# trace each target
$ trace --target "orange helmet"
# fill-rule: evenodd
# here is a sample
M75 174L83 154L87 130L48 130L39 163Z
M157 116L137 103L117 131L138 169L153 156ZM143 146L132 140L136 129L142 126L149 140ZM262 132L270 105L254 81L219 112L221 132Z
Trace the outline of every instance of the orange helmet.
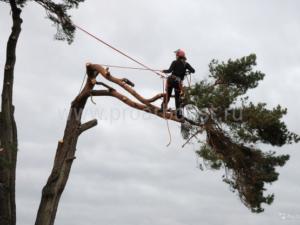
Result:
M175 51L176 55L176 56L184 58L186 57L185 52L181 49L179 49Z

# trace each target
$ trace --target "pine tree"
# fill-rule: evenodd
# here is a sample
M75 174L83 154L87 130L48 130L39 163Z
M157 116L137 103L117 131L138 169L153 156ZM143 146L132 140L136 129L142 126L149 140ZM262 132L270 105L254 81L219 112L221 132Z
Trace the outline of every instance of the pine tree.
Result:
M223 181L229 184L232 191L237 192L242 202L254 212L258 213L264 210L262 204L271 204L274 199L274 194L265 194L266 189L265 184L270 184L277 180L279 175L275 168L279 166L284 166L290 155L278 155L273 151L264 151L261 149L268 145L281 147L281 146L299 141L300 139L298 135L289 131L286 125L282 120L283 116L287 113L287 109L283 108L279 105L272 109L268 109L265 103L253 104L246 95L248 90L258 87L259 82L266 76L262 72L253 70L256 63L256 55L252 54L240 59L220 63L216 60L212 61L209 66L210 75L208 79L197 83L187 90L185 101L187 117L202 126L197 127L184 124L181 127L182 134L185 139L189 141L194 137L198 137L200 146L197 152L199 156L203 159L205 165L211 169L225 169L225 173L223 177Z

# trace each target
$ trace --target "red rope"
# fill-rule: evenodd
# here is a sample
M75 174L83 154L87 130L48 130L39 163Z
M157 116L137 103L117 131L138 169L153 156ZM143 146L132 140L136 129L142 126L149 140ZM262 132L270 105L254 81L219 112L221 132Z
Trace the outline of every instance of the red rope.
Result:
M110 44L104 41L96 36L92 34L86 30L77 25L73 24L75 27L87 34L98 41L112 49L122 55L134 62L148 70L151 71L157 75L163 78L165 77L164 75L159 73L156 71L152 69L146 65L133 58L127 54L120 50L116 48Z
M98 64L105 67L108 67L122 69L128 69L137 70L141 70L146 71L144 70L148 71L149 69L137 67L120 66L116 65L102 64ZM156 71L161 71L159 70L153 70Z

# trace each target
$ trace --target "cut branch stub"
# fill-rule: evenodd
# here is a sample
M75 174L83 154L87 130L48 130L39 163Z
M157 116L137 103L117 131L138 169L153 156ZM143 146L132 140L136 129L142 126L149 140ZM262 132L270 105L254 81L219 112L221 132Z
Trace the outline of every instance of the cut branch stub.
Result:
M94 119L85 123L80 126L79 131L81 133L90 129L96 126L97 126L98 123L96 119Z

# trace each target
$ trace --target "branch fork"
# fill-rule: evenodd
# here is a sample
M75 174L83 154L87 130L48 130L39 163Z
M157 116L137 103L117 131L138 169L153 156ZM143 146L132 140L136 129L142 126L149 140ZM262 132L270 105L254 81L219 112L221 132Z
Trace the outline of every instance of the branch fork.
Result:
M95 84L102 86L106 88L105 90L96 90L90 89L90 96L108 96L113 97L118 99L129 106L136 109L150 113L159 117L177 122L182 123L187 120L178 118L175 114L171 112L161 112L160 107L153 105L154 102L164 97L163 93L158 94L149 99L145 98L134 89L132 88L136 85L127 78L122 78L122 79L115 77L110 73L108 69L101 66L102 65L87 63L87 71L90 73L96 73L101 76L108 81L118 85L136 100L133 100L126 96L122 94L118 91L110 86L102 82L96 82ZM191 123L194 125L200 125L195 123Z

